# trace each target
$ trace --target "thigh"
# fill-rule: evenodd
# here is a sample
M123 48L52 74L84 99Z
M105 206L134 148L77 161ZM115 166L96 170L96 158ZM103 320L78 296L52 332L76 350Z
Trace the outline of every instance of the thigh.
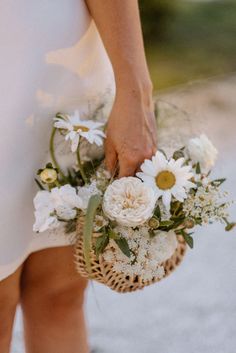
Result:
M12 274L6 278L0 281L0 301L2 298L4 296L17 297L19 293L19 288L20 278L22 270L22 266L21 266Z
M22 267L20 267L11 275L5 279L1 281L0 282L0 324L2 321L2 317L5 313L14 311L18 303L20 294L20 280L22 269Z
M22 296L33 301L37 301L41 298L57 300L62 300L66 298L70 299L82 297L87 284L87 281L78 274L75 269L74 261L73 246L64 246L66 247L61 247L45 249L32 254L29 256L24 265L21 282L21 292Z
M20 267L17 271L5 279L0 282L0 352L8 352L12 333L12 329L15 315L16 308L19 301L20 289L20 279L22 268Z

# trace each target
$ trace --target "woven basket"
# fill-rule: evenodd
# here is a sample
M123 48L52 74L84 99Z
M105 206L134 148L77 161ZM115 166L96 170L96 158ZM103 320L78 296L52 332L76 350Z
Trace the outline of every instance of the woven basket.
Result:
M98 260L92 248L90 252L91 266L91 272L89 276L87 271L84 258L83 245L83 219L80 218L77 227L77 240L75 246L75 262L76 268L79 274L84 277L92 279L107 286L113 290L121 293L132 292L150 285L161 280L158 278L154 278L151 280L145 281L140 278L140 276L128 276L122 273L118 273L113 270L112 265L104 260L102 255L99 255ZM171 273L172 273L181 262L186 252L186 243L182 237L178 235L178 246L175 251L171 258L170 258L163 263L162 264L165 270L165 274L163 278L167 277ZM94 232L94 237L98 236Z

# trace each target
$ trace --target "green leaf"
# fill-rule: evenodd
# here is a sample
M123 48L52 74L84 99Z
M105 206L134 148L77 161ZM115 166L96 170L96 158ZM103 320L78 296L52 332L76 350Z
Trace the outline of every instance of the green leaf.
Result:
M232 222L233 223L228 223L225 228L226 231L231 231L235 226L236 228L236 223Z
M184 158L184 154L183 150L178 150L174 152L173 157L174 160L177 160L181 158Z
M95 217L96 211L100 205L102 200L100 195L98 194L91 196L91 197L88 204L87 212L85 217L85 221L83 230L83 234L84 238L83 247L85 262L88 273L89 275L91 272L91 263L90 258L91 244L93 229L93 222Z
M202 225L202 219L200 218L194 218L195 223L198 225Z
M57 112L56 115L56 117L61 119L64 120L65 119L65 115L63 113L59 112Z
M108 234L109 238L113 239L114 240L122 238L112 229L110 227L108 230Z
M50 169L54 169L54 168L51 162L50 162L46 164L46 168Z
M181 231L181 234L188 245L191 249L192 249L194 245L194 241L191 235L185 232L186 231ZM193 234L192 232L191 234Z
M196 174L201 174L201 169L199 161L196 165Z
M174 223L173 226L174 229L178 227L183 223L185 218L181 217L182 218L178 218L174 219Z
M40 173L45 169L40 168L42 169L38 169L37 174L38 175L42 174Z
M167 220L165 221L161 221L160 223L160 227L169 227L173 225L174 223L175 222L171 220Z
M183 210L183 204L181 202L177 201L176 201L172 203L171 206L171 213L174 214L172 215L176 217L180 216Z
M132 256L131 255L131 254L128 244L127 240L124 238L118 238L120 239L115 239L116 244L118 245L120 249L124 254L125 255L128 257Z
M154 211L154 215L159 219L161 218L161 213L159 205L157 205Z
M104 233L103 235L97 238L96 237L95 249L95 253L98 258L99 254L103 253L106 247L109 243L109 239L108 235Z
M225 182L226 180L226 178L220 178L222 179L217 179L212 181L211 184L214 186L219 186Z

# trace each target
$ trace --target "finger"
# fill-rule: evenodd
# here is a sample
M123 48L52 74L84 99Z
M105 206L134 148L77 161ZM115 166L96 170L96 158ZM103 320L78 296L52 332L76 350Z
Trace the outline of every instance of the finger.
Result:
M117 165L117 161L118 159L117 154L112 144L107 143L105 146L105 164L107 169L112 173L115 171Z
M138 167L138 164L125 160L121 161L119 161L119 178L129 176L133 176L135 173Z

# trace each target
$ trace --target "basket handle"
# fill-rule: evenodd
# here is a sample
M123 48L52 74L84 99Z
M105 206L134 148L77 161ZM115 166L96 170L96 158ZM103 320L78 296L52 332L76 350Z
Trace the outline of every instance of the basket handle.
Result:
M89 276L91 275L91 269L92 271L91 264L90 254L91 248L91 243L93 231L93 224L96 212L96 211L101 204L102 200L101 196L98 194L94 195L92 195L89 200L89 201L85 218L85 221L83 229L83 235L84 239L83 244L83 249L86 268Z

